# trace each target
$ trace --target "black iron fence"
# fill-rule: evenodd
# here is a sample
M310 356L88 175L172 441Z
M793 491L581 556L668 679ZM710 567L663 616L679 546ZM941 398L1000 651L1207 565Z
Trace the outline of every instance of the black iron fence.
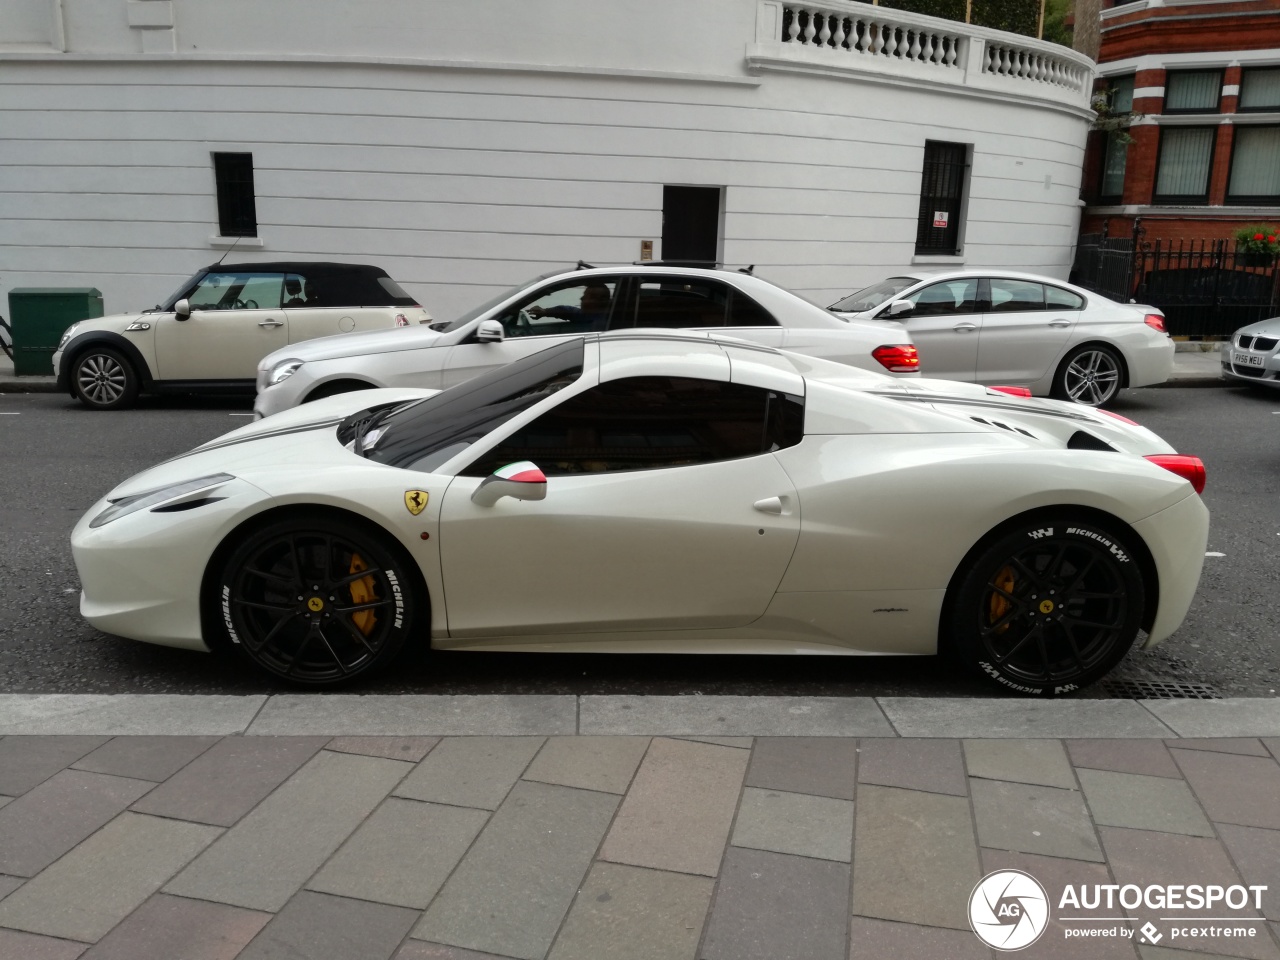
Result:
M1083 235L1079 242L1074 275L1080 285L1122 302L1131 300L1159 307L1165 314L1167 327L1172 335L1199 338L1227 337L1238 327L1280 314L1280 258L1270 254L1254 254L1236 250L1233 240L1147 241L1136 245L1132 239Z

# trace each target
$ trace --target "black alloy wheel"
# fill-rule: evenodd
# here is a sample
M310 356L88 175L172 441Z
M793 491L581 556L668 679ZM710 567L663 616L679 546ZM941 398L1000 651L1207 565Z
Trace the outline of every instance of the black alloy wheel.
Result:
M384 670L401 652L419 609L424 610L419 575L407 553L382 532L360 523L332 517L276 522L248 535L232 552L212 586L218 591L211 604L217 623L209 622L218 647L230 647L261 669L291 683L311 687L335 686Z
M1105 525L1057 517L1038 521L1005 535L971 555L959 569L968 571L959 582L950 609L949 623L954 649L972 666L1010 691L1037 696L1053 696L1072 692L1099 680L1127 653L1137 637L1143 617L1144 579L1136 559L1124 536Z
M79 400L90 409L99 410L123 409L133 405L139 392L139 380L129 361L117 350L91 346L76 357L72 369L72 386Z

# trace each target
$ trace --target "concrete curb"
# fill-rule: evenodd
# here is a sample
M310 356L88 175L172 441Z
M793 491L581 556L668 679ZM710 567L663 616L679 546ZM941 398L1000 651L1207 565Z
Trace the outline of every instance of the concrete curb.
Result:
M0 394L11 393L53 393L60 392L55 377L5 377L0 379Z
M485 736L578 735L980 738L1139 738L1280 737L1280 698L1246 698L1211 701L1130 700L1096 701L1000 698L818 697L490 695L482 696L281 694L268 696L0 694L0 735L170 735Z

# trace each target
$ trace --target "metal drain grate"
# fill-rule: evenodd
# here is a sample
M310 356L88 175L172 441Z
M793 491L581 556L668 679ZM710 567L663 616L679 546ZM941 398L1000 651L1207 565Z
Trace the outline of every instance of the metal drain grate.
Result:
M1156 681L1121 679L1102 681L1102 688L1113 697L1131 699L1222 699L1221 695L1207 684L1176 681Z

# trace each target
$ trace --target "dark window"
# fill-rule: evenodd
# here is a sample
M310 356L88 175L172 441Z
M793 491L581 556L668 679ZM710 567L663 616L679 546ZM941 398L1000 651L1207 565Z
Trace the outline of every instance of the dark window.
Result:
M1222 72L1218 70L1168 72L1166 82L1163 112L1167 114L1186 113L1218 113L1222 82Z
M1227 197L1230 203L1275 205L1280 198L1280 127L1235 125Z
M1044 286L1038 283L1006 278L992 278L990 282L990 312L1022 312L1043 310L1045 306Z
M484 476L509 463L530 459L549 476L612 471L629 471L687 466L757 455L799 443L803 436L803 399L786 394L722 381L663 376L626 378L601 384L567 400L524 427L464 471L467 476Z
M1217 127L1163 127L1161 131L1155 191L1155 200L1162 201L1203 202L1207 199L1210 169Z
M1251 68L1243 71L1238 104L1238 108L1240 112L1257 111L1280 111L1280 66L1267 68Z
M1127 157L1128 143L1118 131L1109 131L1106 136L1103 159L1100 197L1110 199L1120 199L1123 194Z
M729 297L729 288L720 283L684 277L658 277L654 278L637 278L634 322L620 324L626 326L667 328L724 327Z
M1109 106L1112 112L1118 114L1131 112L1135 87L1135 75L1113 77L1108 81L1107 96Z
M662 259L666 261L683 261L694 264L712 265L718 260L721 187L663 186Z
M602 332L608 328L610 318L616 307L619 280L615 277L590 277L563 282L539 289L536 293L513 305L495 317L503 324L506 336L517 337L574 333Z
M583 372L584 340L574 338L479 376L419 402L398 408L380 425L367 427L363 439L364 454L370 459L393 466L429 472L515 416L578 379ZM340 443L351 440L339 430Z
M1081 310L1087 305L1084 298L1072 292L1046 284L1044 288L1047 305L1049 309L1058 310Z
M248 153L213 153L220 234L226 237L257 237L257 227L252 155Z
M940 282L926 287L907 298L915 305L909 315L913 317L941 315L970 314L978 313L978 278L967 278Z
M726 326L731 327L779 326L778 321L765 309L739 290L734 289L731 293L729 307L729 313Z
M926 141L923 168L921 193L915 251L919 254L955 255L959 248L960 218L966 174L968 146L964 144Z

